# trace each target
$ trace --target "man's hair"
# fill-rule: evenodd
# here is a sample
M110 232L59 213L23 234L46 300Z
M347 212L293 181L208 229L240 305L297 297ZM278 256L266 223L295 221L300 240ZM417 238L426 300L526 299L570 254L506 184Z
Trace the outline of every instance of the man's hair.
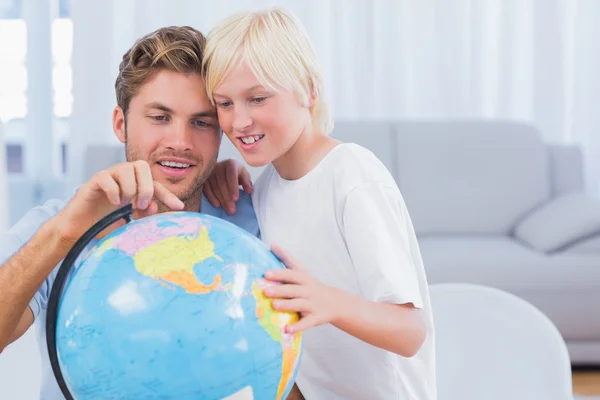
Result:
M325 135L329 134L333 128L333 123L328 106L323 97L323 80L316 54L307 32L302 24L292 13L280 8L270 8L259 12L238 13L224 20L210 31L207 38L203 69L207 92L214 106L214 91L232 68L241 60L246 63L263 86L275 91L279 89L292 90L304 104L308 104L309 96L312 92L316 100L310 108L313 126Z
M121 107L126 116L132 98L138 93L141 87L150 76L162 69L183 73L197 73L201 74L204 48L206 43L206 38L201 32L188 26L173 26L161 28L142 37L123 55L115 85L117 105Z

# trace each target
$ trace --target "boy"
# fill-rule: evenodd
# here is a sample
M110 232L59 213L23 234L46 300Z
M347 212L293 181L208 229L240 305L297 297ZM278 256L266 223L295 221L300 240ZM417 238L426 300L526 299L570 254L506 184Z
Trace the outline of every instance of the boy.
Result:
M263 12L238 14L220 23L208 34L204 65L207 93L216 106L221 127L249 165L266 167L253 188L253 202L262 238L289 269L267 273L265 278L285 283L265 292L273 301L274 308L299 312L302 318L287 329L293 332L305 330L304 352L296 383L306 399L346 400L351 399L436 399L433 326L426 277L414 231L403 199L392 177L380 161L369 151L355 144L340 143L328 136L332 128L330 115L322 95L322 78L311 43L301 23L291 14L279 8Z

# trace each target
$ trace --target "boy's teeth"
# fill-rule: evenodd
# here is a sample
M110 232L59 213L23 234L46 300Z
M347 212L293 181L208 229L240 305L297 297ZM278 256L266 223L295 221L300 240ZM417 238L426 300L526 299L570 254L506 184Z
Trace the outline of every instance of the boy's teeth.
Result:
M165 162L160 162L161 165L168 167L182 168L186 168L190 166L190 164L178 163L179 162L163 161Z
M252 144L261 139L264 135L255 135L257 136L253 136L243 137L241 138L242 142L246 144Z

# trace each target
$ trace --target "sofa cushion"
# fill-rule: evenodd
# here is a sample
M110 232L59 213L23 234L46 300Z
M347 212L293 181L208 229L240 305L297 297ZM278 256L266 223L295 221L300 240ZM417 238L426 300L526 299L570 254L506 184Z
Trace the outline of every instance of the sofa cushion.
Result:
M566 250L572 246L589 239L600 235L600 200L584 193L579 193L560 196L537 209L525 218L516 228L514 233L516 238L538 251L547 253Z
M548 256L536 252L507 237L429 237L420 239L420 246L429 283L462 282L481 284L505 290L522 298L537 307L548 316L559 329L566 340L597 340L600 336L600 318L591 318L597 314L600 301L600 255L561 253Z
M404 196L418 235L439 234L508 234L522 216L550 197L550 180L548 151L535 128L524 125L504 122L443 121L439 122L403 122L395 125L398 183Z
M436 283L454 281L486 284L506 290L516 290L541 291L559 294L566 291L576 291L588 288L596 290L600 285L600 256L562 253L549 256L536 252L508 237L428 237L419 239L422 255L429 283Z

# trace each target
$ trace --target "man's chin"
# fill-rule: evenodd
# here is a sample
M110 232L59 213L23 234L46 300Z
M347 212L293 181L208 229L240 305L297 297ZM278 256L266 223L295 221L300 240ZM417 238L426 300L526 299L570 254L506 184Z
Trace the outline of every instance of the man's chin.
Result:
M158 211L156 212L161 213L170 212L174 211L164 204L163 202L157 201L158 209Z
M198 211L200 208L201 199L202 195L202 188L195 185L188 186L183 188L181 186L177 187L174 185L164 184L163 182L163 186L172 193L183 202L185 206L183 211ZM170 208L160 201L157 201L158 209L158 213L166 212L170 212L175 211Z

